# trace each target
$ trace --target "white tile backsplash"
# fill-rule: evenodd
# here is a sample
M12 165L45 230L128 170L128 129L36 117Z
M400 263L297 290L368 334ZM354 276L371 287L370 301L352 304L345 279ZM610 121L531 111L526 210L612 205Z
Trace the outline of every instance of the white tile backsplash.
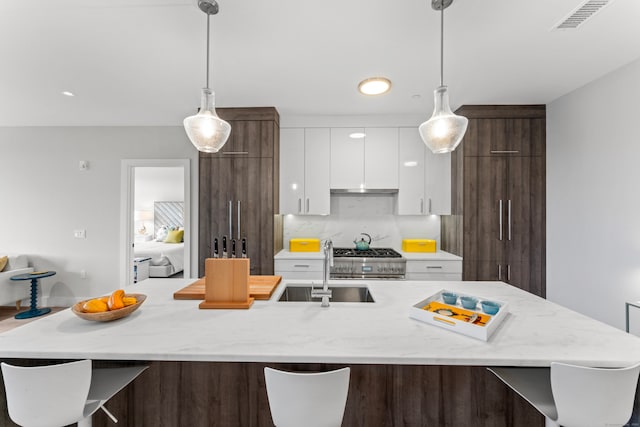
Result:
M372 236L372 247L391 247L397 250L401 249L402 238L423 238L436 240L438 249L440 245L440 216L409 215L405 216L394 215L396 199L395 195L378 195L342 194L331 196L331 214L326 216L294 215L284 215L284 247L288 248L290 238L318 238L322 240L330 238L336 247L350 247L354 245L353 241L362 237L359 233L366 233Z

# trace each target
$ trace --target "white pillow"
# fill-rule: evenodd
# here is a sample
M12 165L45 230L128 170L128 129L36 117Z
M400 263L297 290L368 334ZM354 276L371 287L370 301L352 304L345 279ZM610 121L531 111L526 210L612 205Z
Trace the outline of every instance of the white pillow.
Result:
M163 227L160 227L156 234L156 241L161 242L162 242L166 239L168 232L168 228L165 226L161 226Z

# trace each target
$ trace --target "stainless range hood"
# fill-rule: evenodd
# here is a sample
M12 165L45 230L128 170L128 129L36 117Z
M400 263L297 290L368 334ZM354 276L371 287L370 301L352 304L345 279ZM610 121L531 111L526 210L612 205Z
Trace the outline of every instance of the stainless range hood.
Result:
M333 188L329 190L331 194L394 194L398 193L398 189L362 189L358 188L350 189L333 189Z

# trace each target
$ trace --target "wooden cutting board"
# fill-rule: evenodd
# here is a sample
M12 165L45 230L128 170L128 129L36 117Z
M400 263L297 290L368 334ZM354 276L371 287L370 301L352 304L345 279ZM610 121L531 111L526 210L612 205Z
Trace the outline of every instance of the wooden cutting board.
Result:
M281 280L281 276L249 276L249 286L250 296L258 300L268 300ZM189 285L175 292L173 298L177 300L204 300L205 296L205 279L202 278Z

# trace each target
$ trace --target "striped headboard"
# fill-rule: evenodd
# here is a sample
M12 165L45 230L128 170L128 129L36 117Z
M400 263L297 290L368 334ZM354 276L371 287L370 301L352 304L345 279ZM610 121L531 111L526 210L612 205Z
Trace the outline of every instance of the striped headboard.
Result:
M183 221L184 207L184 202L160 202L156 201L154 204L154 230L159 230L161 226L166 226L176 228L182 228L184 225Z

